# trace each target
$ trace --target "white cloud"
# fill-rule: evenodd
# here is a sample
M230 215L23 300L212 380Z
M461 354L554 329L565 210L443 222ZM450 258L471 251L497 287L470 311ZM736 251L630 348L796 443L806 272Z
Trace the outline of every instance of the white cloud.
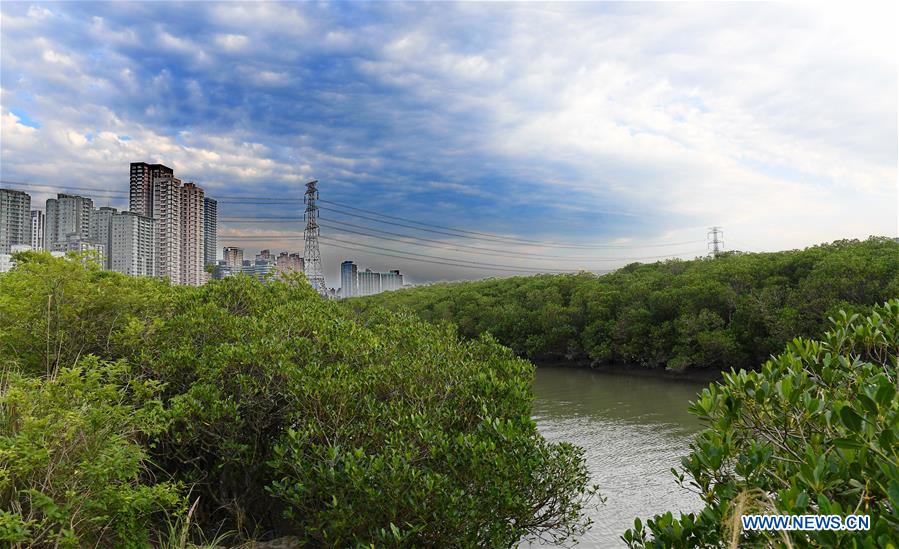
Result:
M238 34L216 34L215 41L218 46L227 51L239 51L244 49L249 42L248 38L246 36Z

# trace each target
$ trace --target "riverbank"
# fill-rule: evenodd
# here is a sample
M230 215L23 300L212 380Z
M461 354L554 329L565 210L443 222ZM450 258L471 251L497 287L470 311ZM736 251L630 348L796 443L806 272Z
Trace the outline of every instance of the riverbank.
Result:
M723 371L710 369L689 369L679 372L668 370L664 368L647 368L635 365L623 364L605 364L595 365L588 361L545 360L541 361L531 361L538 367L572 368L590 370L602 373L678 381L711 383L722 379Z

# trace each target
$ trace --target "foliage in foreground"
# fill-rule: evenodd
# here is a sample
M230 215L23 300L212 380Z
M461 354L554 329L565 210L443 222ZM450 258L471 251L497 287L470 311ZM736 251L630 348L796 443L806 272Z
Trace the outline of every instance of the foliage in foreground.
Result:
M698 435L676 476L699 493L705 504L701 512L673 516L670 512L636 524L622 536L630 547L703 547L779 545L833 547L897 547L899 541L899 314L899 298L876 308L868 317L840 314L822 340L796 339L788 345L785 352L766 362L759 372L742 371L725 374L723 381L703 391L690 411L709 423L708 429ZM871 516L871 529L866 532L798 532L761 534L740 531L739 514L865 514Z
M532 366L489 338L461 341L452 329L427 325L410 315L377 311L358 317L333 303L323 301L301 280L264 284L241 276L197 288L171 287L157 281L124 277L87 264L32 253L21 255L14 271L0 276L0 351L7 360L7 377L0 386L0 544L134 546L164 543L172 524L193 523L206 540L228 530L257 539L292 533L308 545L465 546L511 546L524 536L564 539L585 527L583 508L593 497L580 448L545 442L530 417Z
M674 371L699 368L723 369L756 367L796 336L812 337L826 330L826 319L839 311L862 312L871 305L899 295L899 243L888 238L872 238L865 241L841 241L796 251L757 254L729 253L716 259L677 260L647 264L633 264L606 275L547 275L432 285L348 301L358 309L374 306L411 310L427 321L452 321L463 336L474 338L487 332L522 356L539 362L564 360L626 364L649 368L666 367Z
M126 363L103 363L90 356L80 360L76 367L63 369L52 379L35 378L8 371L0 392L0 541L31 546L70 546L108 544L134 539L151 539L147 527L155 517L162 520L165 511L176 513L183 507L183 498L177 485L169 482L144 483L147 454L141 443L143 438L162 432L166 423L159 401L152 399L159 387L156 382L133 378Z

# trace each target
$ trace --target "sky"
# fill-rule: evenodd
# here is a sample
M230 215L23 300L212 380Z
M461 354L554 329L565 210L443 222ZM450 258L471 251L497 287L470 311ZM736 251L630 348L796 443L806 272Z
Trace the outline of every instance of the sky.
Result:
M302 251L302 185L313 178L320 182L323 264L329 286L339 286L338 263L347 259L374 270L400 269L412 283L550 271L609 270L631 262L704 255L711 225L724 228L724 248L758 252L796 248L839 239L899 233L897 174L897 11L891 2L822 7L811 3L261 3L211 2L31 3L0 3L0 174L5 186L28 190L36 208L60 188L77 188L97 204L127 208L129 162L163 162L219 200L219 244L244 247L250 255L261 249Z

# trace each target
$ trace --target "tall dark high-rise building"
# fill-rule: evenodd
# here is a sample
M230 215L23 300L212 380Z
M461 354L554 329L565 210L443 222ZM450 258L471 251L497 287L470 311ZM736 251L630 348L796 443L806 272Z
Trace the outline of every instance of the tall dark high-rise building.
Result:
M211 198L204 197L204 266L215 265L217 257L217 201Z
M154 212L153 195L153 181L158 177L166 175L173 176L173 169L161 164L149 164L142 162L133 162L130 166L130 177L129 210L140 215L148 217L152 217Z
M341 263L340 275L341 281L341 293L344 298L356 296L357 294L357 279L358 267L354 262L349 260Z

